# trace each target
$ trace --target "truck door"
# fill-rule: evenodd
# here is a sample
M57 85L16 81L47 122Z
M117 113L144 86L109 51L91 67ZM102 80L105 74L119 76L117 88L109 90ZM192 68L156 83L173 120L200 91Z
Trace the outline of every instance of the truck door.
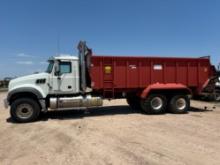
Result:
M60 93L64 93L73 92L74 88L74 81L75 79L73 78L74 76L72 72L72 65L70 61L60 61L58 65L59 69L59 73L58 75L54 75L53 82L53 90L58 92Z

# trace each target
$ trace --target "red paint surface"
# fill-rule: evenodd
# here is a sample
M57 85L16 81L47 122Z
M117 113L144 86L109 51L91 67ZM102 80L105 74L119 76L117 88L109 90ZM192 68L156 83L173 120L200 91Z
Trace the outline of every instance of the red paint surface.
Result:
M183 89L181 90L186 90L187 93L191 94L191 90L186 86L182 84L176 83L168 83L164 84L160 83L156 83L149 85L145 88L141 94L141 98L145 98L151 90L178 90L176 89L180 90Z
M156 83L162 83L164 84L169 83L182 84L193 90L194 93L199 93L207 79L213 75L212 67L208 58L182 58L148 57L126 57L104 56L92 56L91 60L92 64L90 71L91 78L94 90L103 90L115 92L120 91L126 91L132 89L144 89L150 85ZM105 73L104 66L112 66L112 73ZM155 70L153 65L158 65L162 66L162 70Z

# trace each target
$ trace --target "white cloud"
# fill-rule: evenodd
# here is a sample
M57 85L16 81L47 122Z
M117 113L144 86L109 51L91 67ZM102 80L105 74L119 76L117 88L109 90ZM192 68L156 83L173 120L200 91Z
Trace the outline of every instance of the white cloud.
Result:
M18 61L15 63L22 65L33 65L33 61Z
M34 57L34 56L27 54L23 53L19 53L18 52L17 57Z

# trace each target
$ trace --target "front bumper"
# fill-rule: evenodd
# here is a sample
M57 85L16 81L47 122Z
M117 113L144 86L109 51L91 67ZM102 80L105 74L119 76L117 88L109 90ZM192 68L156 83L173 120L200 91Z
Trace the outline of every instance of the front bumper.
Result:
M4 106L6 110L9 106L8 100L6 99L4 99Z

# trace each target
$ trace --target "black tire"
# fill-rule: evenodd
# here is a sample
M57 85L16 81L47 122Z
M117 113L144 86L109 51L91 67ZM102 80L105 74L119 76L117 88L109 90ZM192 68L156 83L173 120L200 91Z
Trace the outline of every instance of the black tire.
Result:
M140 111L141 109L140 102L140 98L138 96L132 95L134 96L131 95L129 96L128 97L127 95L126 100L128 104L133 110Z
M165 96L160 94L153 94L149 95L146 99L141 100L141 107L143 111L144 112L148 114L160 114L165 112L167 104L167 100ZM156 103L157 101L158 105L156 107Z
M40 113L40 107L38 103L34 100L29 98L21 98L16 100L11 104L11 106L10 113L13 120L17 122L23 123L28 122L35 121L38 117Z
M185 113L189 110L190 106L190 100L187 95L176 95L172 97L169 103L169 111L176 114L180 114Z

